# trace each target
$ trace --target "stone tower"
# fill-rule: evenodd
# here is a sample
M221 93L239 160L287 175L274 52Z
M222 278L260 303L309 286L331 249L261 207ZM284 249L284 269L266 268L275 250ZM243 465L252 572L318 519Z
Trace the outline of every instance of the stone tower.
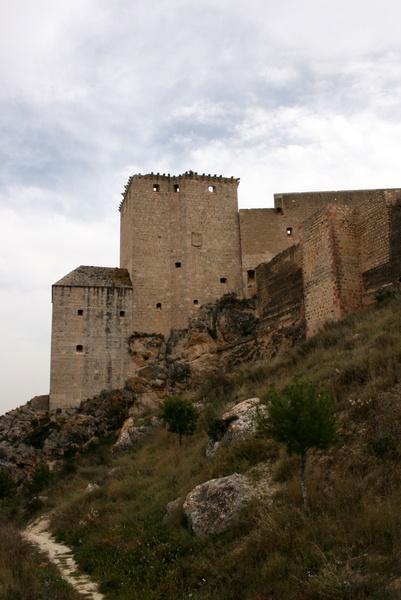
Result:
M132 288L128 272L124 269L80 266L53 285L52 292L53 309L51 363L50 400L52 410L62 407L76 406L83 400L94 396L101 391L124 387L129 367L129 356L127 350L127 340L132 331Z
M134 331L162 333L168 335L172 328L187 328L188 318L196 313L199 306L218 299L227 292L235 292L239 297L243 295L239 222L237 196L238 179L203 175L189 172L177 177L156 174L136 175L129 179L120 208L121 218L120 267L128 270L133 285L133 306L132 315Z

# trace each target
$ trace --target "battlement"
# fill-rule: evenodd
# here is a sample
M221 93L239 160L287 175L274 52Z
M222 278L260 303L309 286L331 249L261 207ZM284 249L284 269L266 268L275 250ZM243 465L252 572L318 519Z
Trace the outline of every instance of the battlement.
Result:
M240 178L228 177L223 177L222 175L200 174L192 171L188 171L177 176L163 173L138 174L130 176L127 182L122 193L123 199L120 203L119 208L120 213L127 196L128 197L132 186L138 187L138 183L142 190L152 191L152 193L167 192L179 193L181 190L181 186L186 180L206 183L208 193L216 193L217 185L223 184L234 185L236 189L240 182Z

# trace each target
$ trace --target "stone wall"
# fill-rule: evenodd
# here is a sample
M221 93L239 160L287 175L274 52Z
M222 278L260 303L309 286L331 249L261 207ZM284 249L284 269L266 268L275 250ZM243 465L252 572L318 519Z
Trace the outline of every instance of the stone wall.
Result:
M237 199L238 180L233 178L202 176L191 172L177 177L154 175L136 175L131 179L121 206L121 266L130 272L133 286L133 328L138 331L168 334L172 328L186 328L189 317L196 315L200 306L216 300L229 291L242 296L241 261Z
M284 325L298 319L303 313L303 292L302 269L302 256L299 244L292 246L275 257L272 261L259 265L256 270L257 286L258 290L259 312L262 319L276 322L280 321Z
M328 204L327 207L310 217L302 226L302 237L303 272L305 303L305 314L308 337L318 332L326 322L340 320L362 306L362 282L360 264L357 211L351 206Z
M401 190L383 190L377 202L359 208L361 268L363 275L364 296L363 301L364 305L373 302L380 291L391 286L398 286L401 274Z
M256 292L256 288L255 269L259 264L268 262L275 256L289 246L294 245L295 235L287 235L286 219L281 211L273 209L243 209L239 211L241 242L243 287L247 297L252 297Z

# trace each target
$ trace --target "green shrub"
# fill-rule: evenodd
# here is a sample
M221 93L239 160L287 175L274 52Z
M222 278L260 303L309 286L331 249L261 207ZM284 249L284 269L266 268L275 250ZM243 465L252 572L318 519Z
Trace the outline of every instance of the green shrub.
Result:
M304 477L307 452L313 448L318 449L328 449L337 439L337 422L333 412L333 403L331 397L323 392L319 392L308 382L297 379L291 384L286 386L279 391L272 384L267 395L269 405L268 416L259 416L259 430L268 437L272 438L278 442L284 444L289 454L296 454L300 459L300 479L304 502L307 506L307 492Z
M185 400L180 396L175 397L167 397L165 400L162 413L162 417L167 424L170 432L178 434L180 447L182 444L182 440L183 436L191 436L195 431L198 414L197 410L191 402Z

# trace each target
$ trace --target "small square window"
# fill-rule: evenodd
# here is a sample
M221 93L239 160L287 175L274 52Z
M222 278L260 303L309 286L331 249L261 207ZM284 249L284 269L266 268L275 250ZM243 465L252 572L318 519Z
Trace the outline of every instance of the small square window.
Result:
M208 192L211 193L215 193L216 191L216 190L215 186L211 185L209 186L208 187Z
M121 316L119 317L124 317L125 315L125 311L123 310L121 310L119 314Z
M176 268L181 268L181 262L176 262L175 265Z
M162 309L162 305L160 302L156 304L156 308L157 310L161 310Z
M291 236L293 231L292 227L287 227L286 232L288 236Z
M82 316L84 311L82 310L84 309L78 309L77 312L78 315L81 316Z
M160 185L158 184L153 184L153 192L154 192L158 193L160 189Z
M76 348L76 352L78 353L82 353L83 351L83 345L77 345Z
M220 279L220 283L225 284L227 282L227 278L223 277L221 278Z
M180 191L180 186L178 184L174 184L174 191L175 193L179 193Z

